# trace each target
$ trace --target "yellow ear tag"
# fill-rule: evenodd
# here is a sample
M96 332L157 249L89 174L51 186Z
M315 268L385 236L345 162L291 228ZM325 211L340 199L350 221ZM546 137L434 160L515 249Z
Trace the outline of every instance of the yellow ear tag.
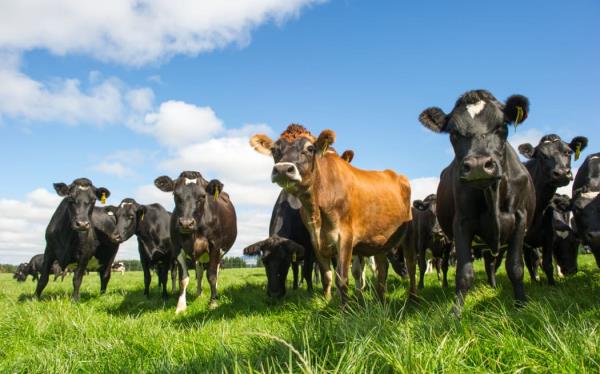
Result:
M292 257L292 262L296 262L297 261L297 257L296 252L293 252Z
M140 218L140 221L143 221L144 219L144 214L146 213L142 212L142 214Z
M579 159L581 151L581 145L579 142L576 146L575 152L575 156L574 158L576 162Z
M219 194L219 192L217 188L214 193L214 199L215 201L218 200Z
M100 198L102 204L106 204L106 193L103 192L101 196L101 200Z
M522 107L521 106L517 106L516 108L517 112L517 116L514 122L514 127L516 133L516 131L518 126L522 121L524 116L524 112Z

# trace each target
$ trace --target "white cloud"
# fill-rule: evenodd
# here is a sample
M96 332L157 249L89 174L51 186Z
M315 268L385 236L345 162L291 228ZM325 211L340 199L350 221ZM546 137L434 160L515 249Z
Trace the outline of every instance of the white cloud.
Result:
M437 189L440 179L437 177L425 177L423 178L416 178L410 181L411 187L411 200L423 199L429 195L437 193Z
M122 163L120 162L113 162L103 161L93 168L97 171L107 174L112 175L119 177L126 177L132 175L133 171Z
M118 151L108 155L101 161L97 164L93 165L92 169L99 172L121 178L130 177L136 175L134 170L145 162L149 158L153 158L154 156L143 152L140 150L134 149L132 150L126 150Z
M84 83L76 79L68 79L56 78L47 82L36 81L19 71L18 57L9 58L5 61L0 61L0 117L13 117L38 122L55 122L73 125L80 124L94 124L98 125L122 122L126 117L136 112L149 110L153 94L151 90L146 88L138 89L130 89L117 78L102 78L98 72L91 72L89 82ZM8 55L0 53L0 58Z
M146 124L133 128L139 131L151 134L162 144L171 147L178 147L195 142L207 139L214 135L223 131L223 124L210 107L200 107L180 101L168 101L162 103L158 111L146 114L144 121Z
M508 139L509 142L514 149L518 152L518 146L525 143L529 143L536 147L539 141L544 134L539 130L535 128L531 128L525 129L519 128L516 132L511 128L510 130L512 134Z
M39 48L46 49L55 55L86 54L101 60L130 65L140 65L166 59L176 54L194 55L235 44L243 46L249 43L251 31L262 24L273 21L279 23L299 15L300 11L308 6L324 2L320 0L239 0L231 1L109 0L93 3L65 0L48 2L31 0L3 1L0 6L0 48L23 51Z

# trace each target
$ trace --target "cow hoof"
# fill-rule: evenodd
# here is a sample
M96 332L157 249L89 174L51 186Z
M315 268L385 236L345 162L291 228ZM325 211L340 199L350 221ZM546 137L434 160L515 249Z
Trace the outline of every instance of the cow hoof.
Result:
M217 308L218 307L218 303L216 299L215 301L214 299L209 302L209 310L213 310Z
M540 282L540 278L537 274L534 278L534 279L536 282Z
M524 308L527 304L528 303L524 300L515 300L515 307L519 309Z
M185 312L187 305L184 303L178 303L177 307L176 308L176 314L179 314Z

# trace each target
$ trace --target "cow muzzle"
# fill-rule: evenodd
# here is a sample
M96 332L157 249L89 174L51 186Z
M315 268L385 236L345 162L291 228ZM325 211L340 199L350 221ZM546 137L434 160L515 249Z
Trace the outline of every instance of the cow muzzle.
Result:
M491 156L469 156L464 159L461 165L460 172L460 177L461 181L466 182L493 181L498 178L498 165Z
M121 235L118 233L114 233L111 237L112 241L116 243L121 243L123 241Z
M196 224L196 220L193 218L179 218L178 222L180 230L183 233L189 233L195 229Z
M77 231L86 231L90 229L90 222L86 220L75 220L73 224L73 229Z
M297 167L294 163L286 162L281 162L274 165L271 176L272 182L277 184L284 188L291 183L297 183L302 182L302 178Z
M552 171L552 182L555 186L560 187L567 185L573 178L572 172L570 168L566 168L562 169L556 169Z

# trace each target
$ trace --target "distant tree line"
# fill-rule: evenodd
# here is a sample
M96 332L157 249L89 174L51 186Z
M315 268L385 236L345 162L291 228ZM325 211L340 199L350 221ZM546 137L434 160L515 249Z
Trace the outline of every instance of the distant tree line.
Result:
M14 273L16 270L17 265L5 264L0 264L0 273Z

